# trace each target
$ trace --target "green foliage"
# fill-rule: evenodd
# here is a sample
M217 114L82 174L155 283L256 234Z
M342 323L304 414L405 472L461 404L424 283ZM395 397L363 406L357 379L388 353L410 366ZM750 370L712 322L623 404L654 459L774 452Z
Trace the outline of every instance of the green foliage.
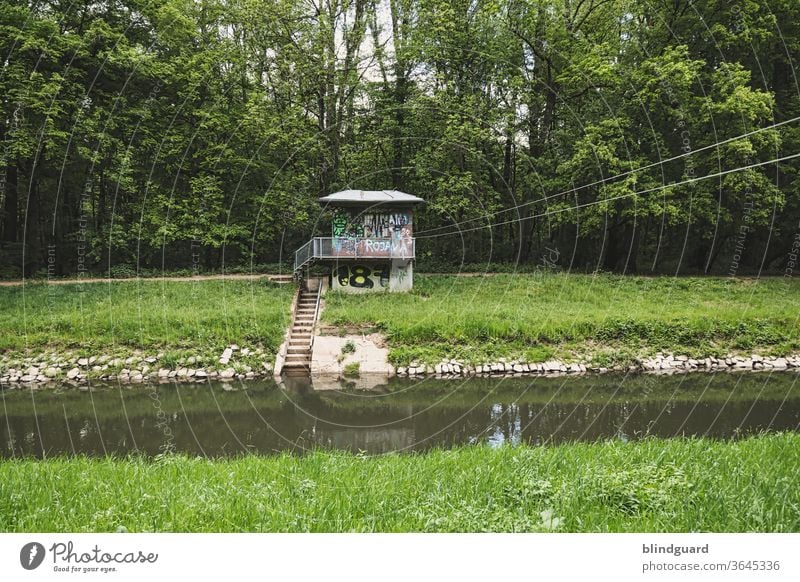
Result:
M345 365L343 369L343 376L353 378L359 377L360 373L360 366L359 362L352 362Z
M331 0L323 11L291 0L169 0L153 3L124 0L74 9L70 3L4 3L0 8L0 48L6 56L0 83L1 276L66 275L86 271L116 276L150 271L210 272L283 261L313 233L327 230L315 198L344 187L408 190L428 200L415 219L421 263L442 272L504 262L506 270L533 270L555 248L560 258L546 267L625 272L737 273L784 269L800 213L796 167L789 163L749 169L716 179L693 180L797 151L800 133L795 123L713 147L716 143L800 114L792 70L800 45L800 5L787 0L679 5L635 1L465 2L461 0Z
M615 441L547 447L469 447L423 454L365 456L318 452L296 457L288 455L214 460L163 455L151 461L141 457L93 459L84 457L37 460L12 459L0 464L0 530L8 532L45 531L115 531L122 527L133 532L265 531L366 532L560 531L575 532L745 532L796 532L800 527L800 491L794 485L800 454L800 436L787 433L730 441L698 439L648 440L631 443Z

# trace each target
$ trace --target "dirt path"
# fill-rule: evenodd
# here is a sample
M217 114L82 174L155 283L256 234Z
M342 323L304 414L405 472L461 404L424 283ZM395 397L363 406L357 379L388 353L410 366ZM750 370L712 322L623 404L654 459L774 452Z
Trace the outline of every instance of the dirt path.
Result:
M177 277L178 276L164 277L116 278L101 278L91 277L72 279L36 279L12 280L0 281L0 287L20 286L26 284L37 284L44 283L64 285L87 283L128 282L133 281L179 281L188 282L212 280L252 280L267 279L279 282L292 282L292 275L260 274L222 274L220 275L204 275Z

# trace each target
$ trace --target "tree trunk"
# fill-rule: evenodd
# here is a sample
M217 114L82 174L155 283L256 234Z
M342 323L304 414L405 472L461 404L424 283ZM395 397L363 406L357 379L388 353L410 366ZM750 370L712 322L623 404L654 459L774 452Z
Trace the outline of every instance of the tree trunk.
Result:
M3 212L3 240L9 242L16 242L18 238L18 165L16 161L13 161L6 166L5 187L5 194Z

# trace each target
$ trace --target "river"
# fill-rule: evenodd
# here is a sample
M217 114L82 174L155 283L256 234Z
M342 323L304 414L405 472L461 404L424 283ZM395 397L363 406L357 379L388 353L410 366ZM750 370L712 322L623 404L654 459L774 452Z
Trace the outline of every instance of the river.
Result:
M756 373L700 373L677 375L608 375L549 378L491 378L403 380L394 379L362 388L352 385L294 379L283 385L268 381L138 385L94 385L89 391L71 388L0 390L0 454L6 458L82 454L94 456L138 454L153 455L166 451L213 457L249 454L302 453L315 447L373 454L443 448L474 443L547 445L567 442L656 437L700 436L725 439L766 431L797 431L800 424L800 374L793 372Z

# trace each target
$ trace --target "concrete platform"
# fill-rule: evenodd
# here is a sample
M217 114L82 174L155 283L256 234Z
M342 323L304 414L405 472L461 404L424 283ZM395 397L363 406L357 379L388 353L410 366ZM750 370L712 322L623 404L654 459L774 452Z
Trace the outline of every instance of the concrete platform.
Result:
M364 375L388 377L395 375L395 370L388 360L388 350L379 334L372 334L367 336L359 335L347 335L341 336L319 335L315 336L311 364L311 376L323 375L337 377L343 376L343 371L348 364L359 363L359 373ZM348 342L355 344L355 351L351 353L343 353L343 349Z

